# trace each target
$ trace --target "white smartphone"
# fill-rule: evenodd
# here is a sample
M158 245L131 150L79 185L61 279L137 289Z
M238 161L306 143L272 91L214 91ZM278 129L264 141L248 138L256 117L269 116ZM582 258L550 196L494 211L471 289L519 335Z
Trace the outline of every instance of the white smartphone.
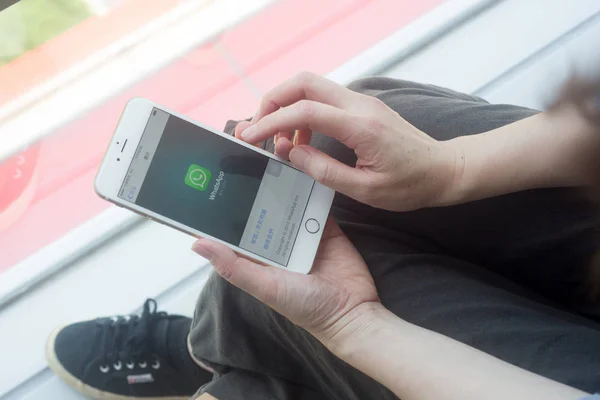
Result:
M197 237L204 237L221 242L241 254L269 265L307 274L311 268L334 196L334 192L272 154L171 111L146 99L136 98L127 103L95 179L95 188L98 195L107 200L163 224Z

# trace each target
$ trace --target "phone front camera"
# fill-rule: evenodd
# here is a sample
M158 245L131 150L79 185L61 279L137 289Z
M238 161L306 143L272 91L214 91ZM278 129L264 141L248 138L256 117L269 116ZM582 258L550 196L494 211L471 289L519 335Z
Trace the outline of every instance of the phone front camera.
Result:
M120 161L120 158L117 158L117 161Z

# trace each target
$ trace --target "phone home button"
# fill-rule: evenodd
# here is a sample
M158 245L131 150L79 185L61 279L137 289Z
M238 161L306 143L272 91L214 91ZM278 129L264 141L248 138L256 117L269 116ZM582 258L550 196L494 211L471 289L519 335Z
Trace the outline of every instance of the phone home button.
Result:
M320 225L318 221L312 218L306 221L305 226L306 229L309 233L313 234L317 233L320 229Z

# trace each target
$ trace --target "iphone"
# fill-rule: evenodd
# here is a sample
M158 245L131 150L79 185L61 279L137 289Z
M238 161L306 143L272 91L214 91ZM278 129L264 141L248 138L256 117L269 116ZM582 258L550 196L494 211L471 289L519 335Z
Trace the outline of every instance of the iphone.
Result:
M127 103L94 182L96 191L102 198L163 224L197 237L204 237L223 243L239 253L265 264L301 273L308 273L312 265L334 196L333 191L274 155L167 109L146 99L136 98Z

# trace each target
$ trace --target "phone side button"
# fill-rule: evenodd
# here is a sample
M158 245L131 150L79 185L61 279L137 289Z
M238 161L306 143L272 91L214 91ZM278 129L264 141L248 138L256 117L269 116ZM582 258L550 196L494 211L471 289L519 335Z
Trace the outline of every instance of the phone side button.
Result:
M305 227L308 232L312 234L318 233L320 229L320 225L319 223L316 219L310 218L312 219L308 219L305 223Z

